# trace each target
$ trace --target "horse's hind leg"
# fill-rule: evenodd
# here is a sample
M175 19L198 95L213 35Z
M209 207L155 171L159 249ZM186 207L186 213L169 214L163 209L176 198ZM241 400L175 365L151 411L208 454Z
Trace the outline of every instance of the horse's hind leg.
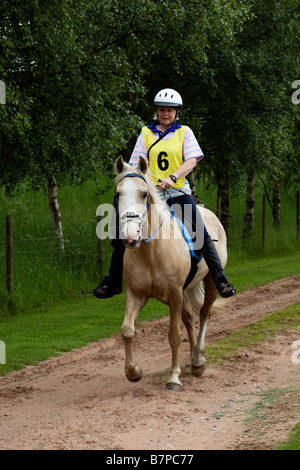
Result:
M132 381L139 381L142 377L142 370L135 361L133 353L133 342L135 330L135 321L139 313L147 302L147 298L141 297L143 298L134 297L128 289L126 293L126 308L124 320L121 331L125 346L125 372L128 379Z
M182 320L186 328L189 340L190 348L190 359L188 363L185 366L186 370L188 368L190 369L194 354L194 352L196 344L196 336L194 327L193 316L192 312L191 312L184 307L183 306L182 316Z
M192 374L196 376L201 376L205 369L205 364L206 360L204 355L205 351L205 336L207 324L210 316L213 304L216 299L217 295L217 290L213 281L209 273L204 279L205 289L205 296L203 305L200 311L200 325L199 332L196 345L194 351L194 355L192 361Z

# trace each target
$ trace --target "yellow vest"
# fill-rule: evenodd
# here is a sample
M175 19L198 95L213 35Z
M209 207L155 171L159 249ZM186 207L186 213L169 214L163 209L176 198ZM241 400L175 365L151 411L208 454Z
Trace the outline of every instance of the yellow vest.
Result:
M149 168L151 172L151 177L156 186L160 184L159 180L163 180L175 172L183 163L183 143L186 126L183 126L176 130L175 135L167 140L162 139L151 148L149 155ZM151 146L157 140L154 136L151 130L147 127L142 127L142 133L145 145L148 151ZM182 188L186 182L184 177L177 180L177 182L172 184L173 187L178 188Z

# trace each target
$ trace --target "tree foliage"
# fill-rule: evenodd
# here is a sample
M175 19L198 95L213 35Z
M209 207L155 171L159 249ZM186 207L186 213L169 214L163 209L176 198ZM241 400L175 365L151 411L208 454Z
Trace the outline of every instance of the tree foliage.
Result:
M245 180L250 173L282 174L289 164L289 160L294 150L295 114L299 111L294 109L290 99L292 82L299 71L299 55L297 55L299 18L299 2L271 1L256 0L249 2L246 21L239 25L234 34L226 41L218 35L213 35L209 49L208 62L203 73L199 74L198 85L194 79L192 86L199 89L199 96L196 107L198 111L202 109L202 125L200 131L204 147L208 155L207 164L211 169L216 184L227 184L237 191L245 185Z
M0 7L0 79L6 83L6 105L0 107L0 184L10 188L26 178L36 187L42 186L54 175L59 184L68 181L78 183L98 172L109 172L118 153L130 153L142 123L151 120L153 95L162 87L177 88L184 98L183 121L192 127L205 153L205 168L209 170L214 184L231 186L238 191L250 172L281 174L299 184L294 168L299 165L299 147L296 132L299 128L299 110L291 101L291 83L299 77L298 33L299 19L299 0L271 0L267 2L260 0L179 0L175 3L168 0L55 0L48 2L37 0L2 1Z

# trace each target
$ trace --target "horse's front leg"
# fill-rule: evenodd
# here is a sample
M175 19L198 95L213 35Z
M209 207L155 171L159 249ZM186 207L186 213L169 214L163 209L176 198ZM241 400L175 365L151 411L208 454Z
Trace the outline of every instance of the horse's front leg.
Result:
M134 296L130 289L127 289L126 294L126 307L124 320L121 331L125 346L125 372L128 379L132 381L139 381L142 377L142 370L135 361L133 353L133 342L135 330L135 321L139 313L147 302L147 298Z
M171 349L172 353L172 359L171 376L166 385L166 388L169 390L180 391L182 387L179 377L181 373L181 369L179 363L179 350L181 343L180 325L183 303L183 296L177 295L179 296L173 296L172 302L170 305L170 323L168 336Z

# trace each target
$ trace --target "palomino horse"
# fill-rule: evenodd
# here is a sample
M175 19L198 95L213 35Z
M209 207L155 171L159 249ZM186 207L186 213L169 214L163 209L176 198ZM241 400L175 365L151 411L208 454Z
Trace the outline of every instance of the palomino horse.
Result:
M134 359L133 350L133 343L135 328L135 322L139 313L145 305L149 298L155 298L169 306L170 320L168 337L172 353L171 375L166 385L168 390L180 390L182 386L179 378L181 371L179 363L179 350L181 342L180 326L181 318L187 330L190 344L190 364L193 375L200 376L204 371L205 333L208 319L217 296L217 290L204 260L200 261L197 274L185 290L183 288L191 266L189 249L176 220L172 219L170 212L159 192L155 187L147 172L148 168L147 162L143 157L139 157L139 162L135 167L125 163L121 155L116 162L117 177L115 181L118 206L120 229L126 248L124 258L124 277L126 285L126 310L121 332L125 345L125 370L127 378L132 381L139 381L143 372ZM199 208L205 221L206 227L212 239L218 240L216 247L223 266L227 265L226 233L218 219L210 210ZM196 338L193 322L193 314L199 315L200 321L199 334ZM167 226L168 236L162 236L163 228ZM202 289L202 279L205 285L205 296Z

